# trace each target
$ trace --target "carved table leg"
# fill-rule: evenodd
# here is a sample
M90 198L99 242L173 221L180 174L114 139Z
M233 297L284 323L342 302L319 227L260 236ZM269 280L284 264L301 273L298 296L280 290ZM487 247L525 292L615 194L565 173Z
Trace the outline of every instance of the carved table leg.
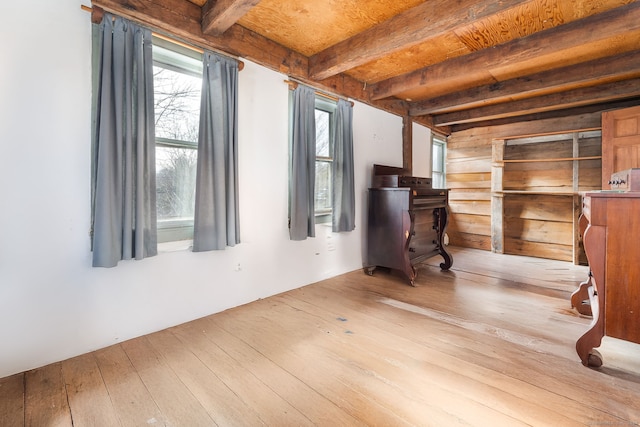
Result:
M592 316L592 310L590 304L585 304L585 301L589 301L588 287L591 286L592 273L589 271L588 279L580 284L578 288L573 293L571 296L571 307L576 309L580 314ZM578 223L580 236L584 245L584 235L589 223L587 217L583 214L581 214Z
M445 261L439 265L442 270L449 270L453 263L453 259L451 255L445 248L444 241L443 243L444 236L448 222L448 207L436 209L434 213L437 217L436 223L437 229L437 235L439 252Z
M600 355L594 348L600 346L603 337L605 333L604 325L605 305L605 271L606 255L605 251L606 243L606 228L601 226L589 226L585 232L584 237L584 244L592 274L591 283L593 285L588 287L589 298L593 315L593 319L587 332L578 339L576 343L576 350L584 366L598 367L602 365L602 359Z
M574 308L581 314L589 316L592 316L592 309L589 300L589 294L588 290L591 285L592 275L590 270L588 279L581 283L576 290L572 293L571 298L571 307Z

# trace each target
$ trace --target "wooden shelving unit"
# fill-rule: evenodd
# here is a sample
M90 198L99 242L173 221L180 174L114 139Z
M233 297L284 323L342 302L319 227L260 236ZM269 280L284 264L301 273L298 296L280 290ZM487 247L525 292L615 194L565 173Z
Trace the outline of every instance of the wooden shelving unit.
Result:
M600 130L591 129L561 134L541 135L493 140L492 149L492 250L497 252L541 257L583 263L587 262L581 244L578 221L581 210L581 192L600 189L602 163Z

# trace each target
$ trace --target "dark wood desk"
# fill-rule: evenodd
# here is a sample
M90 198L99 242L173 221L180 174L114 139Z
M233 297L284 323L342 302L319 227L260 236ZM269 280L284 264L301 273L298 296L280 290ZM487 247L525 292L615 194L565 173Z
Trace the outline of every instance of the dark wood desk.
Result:
M450 254L446 251L443 240L448 220L448 191L414 186L407 187L382 187L369 189L368 229L367 234L367 260L365 264L365 270L370 276L377 267L385 267L401 271L408 279L413 286L416 275L415 265L435 255L442 255L444 262L439 265L444 270L450 269L453 261Z
M627 192L601 191L585 193L583 201L583 214L588 222L583 238L585 248L591 272L591 276L587 283L593 318L589 330L577 340L576 350L584 366L598 367L602 365L602 358L595 348L599 346L604 335L640 344L640 244L638 240L640 233L640 192Z

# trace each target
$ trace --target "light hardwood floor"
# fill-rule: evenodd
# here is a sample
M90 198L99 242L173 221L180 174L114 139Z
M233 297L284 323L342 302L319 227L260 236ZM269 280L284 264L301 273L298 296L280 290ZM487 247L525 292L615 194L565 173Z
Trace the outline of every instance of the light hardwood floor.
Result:
M532 258L499 255L477 250L453 248L454 264L450 272L440 272L437 257L420 267L415 287L410 287L400 277L378 270L371 277L357 271L38 369L0 379L0 426L216 426L302 426L309 425L342 426L372 425L385 426L630 426L640 424L640 350L638 345L605 338L600 348L605 365L598 370L582 367L574 349L576 339L588 329L590 321L570 308L569 295L587 275L587 268L566 263Z

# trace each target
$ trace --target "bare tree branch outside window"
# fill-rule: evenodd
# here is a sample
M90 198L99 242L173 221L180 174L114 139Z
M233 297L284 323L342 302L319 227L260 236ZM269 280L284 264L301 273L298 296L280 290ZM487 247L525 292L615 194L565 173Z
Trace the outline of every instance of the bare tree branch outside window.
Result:
M156 129L156 159L157 211L159 221L193 219L195 202L195 184L201 79L190 75L159 67L154 67L154 85Z

